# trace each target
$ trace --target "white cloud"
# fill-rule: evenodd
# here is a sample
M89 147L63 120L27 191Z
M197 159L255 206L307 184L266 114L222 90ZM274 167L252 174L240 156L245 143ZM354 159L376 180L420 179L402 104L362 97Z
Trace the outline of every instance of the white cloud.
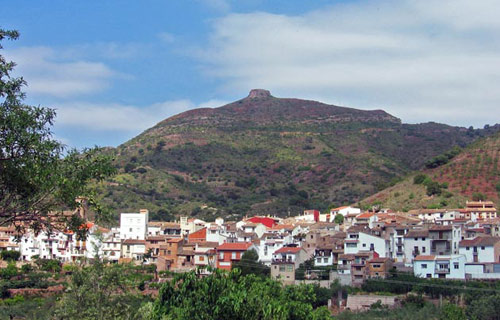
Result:
M401 1L350 3L333 6L296 16L291 16L259 12L246 14L230 14L214 22L209 46L198 51L195 56L202 61L206 73L222 80L226 92L243 91L257 87L271 89L275 96L304 97L361 108L383 108L407 122L434 121L464 125L479 125L500 120L491 118L492 111L500 111L500 91L494 88L500 79L500 21L496 14L500 9L500 2L490 0L480 1L452 0L412 1Z
M207 6L217 10L226 12L230 10L231 8L231 4L230 6L229 0L198 0L198 1Z
M142 107L130 105L116 104L95 104L83 102L76 102L59 105L56 109L57 113L56 125L64 126L81 127L94 131L110 131L139 132L153 126L158 122L168 117L195 107L197 106L188 100L177 100L175 101L167 101L153 104L149 106Z
M6 52L7 58L17 63L16 74L21 74L28 83L27 92L29 94L48 96L60 98L65 98L82 95L91 94L102 91L108 88L112 79L126 76L113 70L103 63L99 62L92 62L79 59L67 59L68 51L62 52L58 52L54 49L47 47L23 47Z
M175 40L175 36L173 34L166 32L162 32L158 34L158 37L164 42L169 43L173 43Z

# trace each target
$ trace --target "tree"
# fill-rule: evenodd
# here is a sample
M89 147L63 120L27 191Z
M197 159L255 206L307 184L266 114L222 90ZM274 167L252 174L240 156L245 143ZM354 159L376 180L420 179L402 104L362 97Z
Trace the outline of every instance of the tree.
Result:
M1 255L2 260L9 261L17 261L21 255L19 251L9 250L4 250L0 252L0 257Z
M479 320L498 320L500 317L500 295L487 295L473 299L467 307L466 312L468 319Z
M417 174L414 178L413 180L414 184L422 184L427 177L427 175L423 174Z
M252 275L242 276L238 269L227 272L215 269L212 275L205 277L201 277L194 271L181 274L175 274L173 280L165 283L160 290L158 297L152 306L142 310L150 312L144 317L152 320L161 319L179 319L230 320L234 319L249 320L258 320L312 319L323 320L330 319L330 315L324 306L315 310L312 305L316 300L313 285L288 286L284 287L280 282L267 278L263 278Z
M53 139L51 128L55 117L55 111L49 108L29 106L23 103L25 95L22 88L26 83L22 77L16 78L10 75L15 66L15 62L8 62L0 54L0 221L0 225L14 225L20 232L25 226L37 231L45 228L51 230L54 226L69 225L69 221L60 214L55 214L55 210L75 209L83 204L75 199L79 197L87 197L89 206L96 212L96 219L103 218L105 211L95 199L94 190L88 184L93 181L101 181L115 172L109 156L104 156L99 148L86 149L81 152L74 149L67 149L59 142ZM19 35L17 31L7 31L0 28L0 41L5 39L16 40ZM81 227L80 223L70 227L77 230Z
M334 222L338 224L343 224L344 220L344 216L341 214L337 214L334 218Z
M141 295L137 289L143 280L136 276L137 272L131 265L123 264L106 265L97 259L92 265L85 267L73 272L68 288L59 301L56 307L54 319L97 319L101 320L122 319L142 319L137 311L143 302L148 301L149 297Z
M486 199L486 195L482 193L478 192L474 192L476 193L473 193L472 197L473 201L485 201Z
M259 257L256 251L252 249L243 253L241 260L234 263L232 268L239 268L242 275L252 274L265 276L269 276L270 272L270 268L259 262Z
M454 304L449 303L445 305L444 305L441 310L439 319L442 320L466 320L467 318L463 309L458 306Z

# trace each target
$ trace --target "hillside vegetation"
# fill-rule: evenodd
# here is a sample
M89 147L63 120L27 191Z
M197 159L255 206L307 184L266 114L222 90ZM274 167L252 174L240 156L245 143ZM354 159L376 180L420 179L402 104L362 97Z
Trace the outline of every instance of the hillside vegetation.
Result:
M409 208L455 208L464 206L466 200L479 199L493 200L499 207L500 203L500 132L478 140L459 152L448 152L431 159L426 163L426 169L409 176L401 182L374 195L369 197L362 202L366 205L379 205L399 210L405 210ZM424 183L415 183L415 177L424 175L430 180L441 186L439 194L433 194Z
M306 208L325 209L329 206L356 202L394 183L412 171L421 169L428 160L455 146L465 147L479 136L489 134L498 129L475 130L434 123L416 124L402 124L400 120L381 110L365 111L329 105L313 101L276 98L264 90L253 90L248 97L219 108L191 110L167 119L110 152L114 154L120 172L101 193L111 206L120 211L135 210L140 207L150 209L154 219L171 219L174 215L186 214L203 218L212 218L219 215L237 217L251 213L286 215L297 214Z

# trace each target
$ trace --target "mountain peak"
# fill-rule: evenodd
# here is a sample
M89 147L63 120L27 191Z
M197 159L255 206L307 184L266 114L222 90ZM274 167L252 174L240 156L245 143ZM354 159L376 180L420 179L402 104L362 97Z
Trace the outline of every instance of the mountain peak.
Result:
M251 99L260 98L267 98L272 97L272 96L269 90L261 89L252 89L249 94L247 98Z

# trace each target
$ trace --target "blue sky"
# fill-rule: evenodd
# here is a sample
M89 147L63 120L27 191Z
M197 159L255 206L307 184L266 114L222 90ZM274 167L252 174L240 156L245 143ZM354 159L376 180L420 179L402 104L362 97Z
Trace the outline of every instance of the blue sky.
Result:
M3 2L0 28L20 30L21 38L14 42L5 42L2 54L19 63L16 72L27 80L27 103L57 108L58 116L54 130L56 136L71 147L118 145L167 117L196 107L215 107L244 97L251 88L267 88L277 97L299 97L363 109L383 109L409 123L435 121L455 125L480 127L500 121L500 91L498 85L500 78L500 22L496 15L500 10L498 1L435 0L431 1L277 1L226 0L100 1L18 1Z

